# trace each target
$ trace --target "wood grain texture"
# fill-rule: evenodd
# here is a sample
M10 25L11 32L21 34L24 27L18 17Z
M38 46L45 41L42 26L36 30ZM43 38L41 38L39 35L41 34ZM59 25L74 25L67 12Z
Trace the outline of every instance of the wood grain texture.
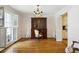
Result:
M31 18L31 37L32 39L36 38L35 35L34 29L35 31L35 29L39 31L39 34L43 35L39 38L42 39L47 39L47 18L45 17L36 17L34 18L35 17Z
M64 40L60 42L61 41L56 41L53 39L44 39L38 40L34 39L36 40L32 39L34 40L30 39L26 40L28 39L22 39L16 43L4 51L6 53L64 53L64 51L67 45L67 40Z

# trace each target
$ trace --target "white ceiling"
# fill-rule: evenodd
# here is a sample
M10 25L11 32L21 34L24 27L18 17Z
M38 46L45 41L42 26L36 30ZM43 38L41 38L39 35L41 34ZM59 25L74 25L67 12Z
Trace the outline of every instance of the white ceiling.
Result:
M40 5L41 10L45 13L43 14L54 14L66 6L64 5ZM33 13L34 10L36 10L36 5L11 5L11 7L18 11L22 12L23 13Z

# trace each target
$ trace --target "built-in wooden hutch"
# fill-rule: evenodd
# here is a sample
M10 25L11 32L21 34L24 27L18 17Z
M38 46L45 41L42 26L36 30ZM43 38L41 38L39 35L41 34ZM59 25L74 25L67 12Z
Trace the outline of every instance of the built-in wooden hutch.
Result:
M31 38L34 39L35 38L34 29L38 29L40 31L38 32L42 34L42 37L39 38L42 39L46 39L47 37L47 18L45 17L32 17L31 20Z

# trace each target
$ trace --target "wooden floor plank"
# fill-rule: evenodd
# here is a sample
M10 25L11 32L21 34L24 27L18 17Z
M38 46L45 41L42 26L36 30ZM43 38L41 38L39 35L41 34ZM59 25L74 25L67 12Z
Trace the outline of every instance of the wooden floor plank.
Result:
M24 39L23 41L23 38L21 42L21 40L16 43L4 51L6 53L64 53L66 51L64 51L67 45L67 40L64 40L60 42L59 40L59 42L54 40L55 39L49 39L41 40L43 39L39 40L37 40L33 39L35 40L29 39L28 40Z

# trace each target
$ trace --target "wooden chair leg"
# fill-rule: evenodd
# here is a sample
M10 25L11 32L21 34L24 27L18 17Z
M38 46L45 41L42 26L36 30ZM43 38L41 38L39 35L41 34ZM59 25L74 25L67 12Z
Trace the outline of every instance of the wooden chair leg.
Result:
M75 53L75 48L73 48L73 53Z

